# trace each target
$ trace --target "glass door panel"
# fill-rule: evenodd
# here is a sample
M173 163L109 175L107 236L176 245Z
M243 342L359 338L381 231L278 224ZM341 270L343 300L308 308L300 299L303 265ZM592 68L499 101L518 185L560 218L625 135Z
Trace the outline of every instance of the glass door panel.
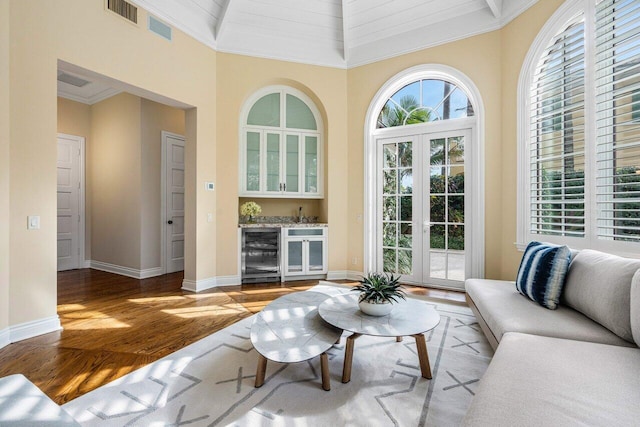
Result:
M322 272L324 269L324 240L308 240L308 272Z
M304 193L317 193L319 189L318 188L318 136L305 136L304 157L305 176L304 177Z
M303 272L303 240L297 240L293 241L287 241L287 263L286 268L288 273L299 273Z
M266 179L267 191L276 192L281 191L280 166L280 134L272 133L267 133L266 136Z
M381 254L382 270L387 273L405 276L412 276L416 270L414 266L413 230L414 212L415 208L413 194L414 185L413 174L413 140L390 140L381 146L382 165L379 186L381 193L380 201L382 234L381 238L382 250Z
M299 182L300 178L299 169L300 161L299 163L300 153L300 139L299 135L290 135L286 135L285 178L285 191L295 193L299 192Z
M260 147L261 133L249 131L246 135L247 140L246 147L246 191L260 191Z
M450 133L441 137L435 138L429 138L429 158L424 161L429 165L424 169L430 171L429 180L429 209L428 216L425 220L429 230L429 268L427 274L430 278L454 281L464 281L466 268L465 264L465 175L464 154L465 134Z

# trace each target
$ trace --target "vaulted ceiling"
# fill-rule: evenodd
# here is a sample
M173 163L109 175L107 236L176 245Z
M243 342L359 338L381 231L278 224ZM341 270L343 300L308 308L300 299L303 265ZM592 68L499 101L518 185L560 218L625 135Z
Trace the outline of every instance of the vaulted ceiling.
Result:
M354 67L500 28L538 1L536 0L128 0L168 23L218 51L342 68Z

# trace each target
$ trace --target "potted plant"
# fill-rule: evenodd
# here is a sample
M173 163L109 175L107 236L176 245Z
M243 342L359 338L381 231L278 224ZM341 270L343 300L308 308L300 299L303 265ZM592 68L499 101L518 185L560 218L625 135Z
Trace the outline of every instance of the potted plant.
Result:
M241 215L247 217L247 222L253 222L254 216L261 213L261 207L256 203L252 201L243 203L240 207L240 211Z
M359 308L363 313L374 316L383 316L389 314L393 308L392 304L399 301L397 299L406 299L404 291L399 283L400 276L396 277L392 274L370 273L361 279L359 285L352 289L360 292L359 299Z

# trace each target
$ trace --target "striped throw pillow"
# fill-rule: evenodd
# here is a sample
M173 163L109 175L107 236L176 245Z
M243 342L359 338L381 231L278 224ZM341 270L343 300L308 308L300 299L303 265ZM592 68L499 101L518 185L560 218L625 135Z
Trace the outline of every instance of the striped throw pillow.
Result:
M558 305L571 259L572 254L569 247L537 242L530 242L524 253L519 269L516 281L516 287L519 292L532 300L549 309L556 309Z

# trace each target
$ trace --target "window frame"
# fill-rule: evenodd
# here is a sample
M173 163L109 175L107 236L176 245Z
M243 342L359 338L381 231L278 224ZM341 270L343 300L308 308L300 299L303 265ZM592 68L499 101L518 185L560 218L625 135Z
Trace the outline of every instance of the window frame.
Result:
M517 240L515 244L519 250L523 251L531 240L541 240L558 244L565 244L576 249L595 249L624 256L639 257L638 250L640 243L615 240L598 239L598 209L596 197L596 183L597 169L596 158L597 140L596 125L597 115L595 105L596 101L595 56L595 24L596 4L595 0L568 0L552 15L535 38L523 63L518 83L517 150ZM543 234L535 234L531 232L531 165L532 158L530 154L531 140L531 106L533 77L538 68L539 62L548 49L551 42L571 24L572 19L584 12L584 44L585 54L584 65L585 69L584 84L584 119L585 123L584 138L584 162L585 187L584 208L585 212L584 237L558 236Z

